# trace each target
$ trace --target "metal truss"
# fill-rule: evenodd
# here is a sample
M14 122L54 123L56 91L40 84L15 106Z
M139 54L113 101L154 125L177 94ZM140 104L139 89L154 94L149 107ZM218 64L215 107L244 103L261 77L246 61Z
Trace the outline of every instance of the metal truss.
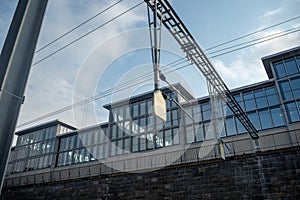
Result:
M147 4L150 9L155 13L160 21L165 26L181 47L185 53L187 57L202 73L206 77L209 89L211 86L213 89L213 93L210 92L210 96L216 99L223 99L231 110L248 132L252 139L259 139L258 132L238 103L235 99L231 94L230 91L215 69L214 67L198 44L174 10L168 1L169 0L144 0ZM216 108L212 108L212 110Z

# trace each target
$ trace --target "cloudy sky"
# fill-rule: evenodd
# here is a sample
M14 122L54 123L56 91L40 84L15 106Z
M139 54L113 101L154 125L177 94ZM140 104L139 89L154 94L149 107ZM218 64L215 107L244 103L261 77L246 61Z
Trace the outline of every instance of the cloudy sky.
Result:
M28 125L30 126L54 119L60 119L78 127L82 127L107 120L107 111L102 106L113 101L120 99L128 94L133 95L151 89L152 83L150 75L152 70L149 46L149 37L147 26L147 13L146 4L143 3L132 11L100 28L54 55L32 67L26 90L26 99L21 111L18 124L19 129L26 128L22 124L90 97L98 93L102 94L96 102L90 103ZM300 25L300 18L291 21L219 47L208 50L209 48L244 35L293 18L299 16L300 6L300 0L254 0L250 1L230 0L188 0L173 0L172 5L194 37L209 56L223 79L230 89L268 79L260 59L265 56L300 45L300 35L299 30L294 33L220 56L215 56L233 49L212 53L219 50L260 38L267 39L266 36L277 36L290 29L296 30ZM49 0L48 6L37 46L37 50L89 18L116 2L112 0ZM90 21L86 24L60 40L35 54L34 63L81 36L89 32L123 12L141 2L140 0L123 0L121 3ZM193 66L190 66L167 75L171 83L182 82L197 98L206 94L205 81ZM17 0L0 0L0 47L2 48L17 2ZM168 33L163 33L162 46L165 50L162 54L162 64L166 65L184 55ZM129 90L113 91L114 95L103 96L109 89L121 84L128 83L133 79L138 83L137 78L146 74L142 82ZM173 68L180 67L180 64L175 64ZM92 112L94 117L89 118Z

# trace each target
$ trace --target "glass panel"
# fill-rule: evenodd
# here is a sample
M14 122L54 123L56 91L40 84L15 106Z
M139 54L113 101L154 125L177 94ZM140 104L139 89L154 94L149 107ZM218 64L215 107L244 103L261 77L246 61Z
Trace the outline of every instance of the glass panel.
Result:
M195 142L194 135L194 127L192 126L187 126L186 128L185 126L186 132L186 137L187 143L191 143Z
M235 134L237 134L235 124L234 118L232 117L228 118L225 119L226 128L227 136L237 135Z
M192 115L196 123L197 122L201 122L202 121L201 110L200 106L198 105L197 105L193 107L193 115Z
M274 127L277 127L284 126L284 122L282 113L280 107L274 107L276 108L272 108L270 109L272 118L273 119L273 123Z
M255 101L254 100L254 96L252 92L248 92L243 95L244 99L244 100L246 111L248 111L256 109Z
M147 149L153 149L154 147L154 134L153 133L149 133L148 135L147 133Z
M142 115L146 114L146 102L144 101L145 102L141 102L140 105L140 115Z
M172 145L172 134L171 129L169 129L165 131L165 146L169 146Z
M298 66L297 68L296 62L294 58L290 58L292 59L288 59L284 61L284 62L287 72L288 75L292 75L297 73L299 72L298 70Z
M189 124L193 123L193 121L187 114L183 112L184 117L185 121L185 124ZM187 113L191 116L192 116L192 107L186 107L188 108L184 108Z
M203 117L204 122L206 120L210 120L211 118L211 112L209 103L206 103L201 106L202 107Z
M244 126L241 124L240 120L239 120L236 118L235 117L236 123L238 134L242 134L247 132Z
M138 150L138 142L139 138L137 137L132 137L132 144L133 142L132 146L132 150L133 152L137 152Z
M299 113L297 109L296 103L292 102L294 103L289 103L285 105L287 113L288 119L290 123L299 121L300 119Z
M171 119L172 121L171 116L171 111L167 111L166 115L167 113L167 121L165 122L165 126L164 127L166 128L171 127Z
M264 91L261 89L259 90L254 91L254 95L256 100L256 104L258 109L261 108L263 108L267 106L267 104Z
M126 153L129 152L131 152L131 140L130 142L131 138L125 138L124 141L124 149Z
M156 138L156 146L157 148L165 146L164 145L164 139L163 132L161 131L157 133Z
M173 135L173 144L179 144L180 142L180 138L179 135L180 137L179 130L178 128L174 128L172 131Z
M133 114L132 115L133 117L137 117L139 115L138 112L138 104L134 104L132 110Z
M172 110L172 126L176 126L179 125L178 110L176 109L174 110Z
M291 79L291 86L293 90L295 97L296 98L300 98L300 78L298 77L299 78Z
M271 118L269 110L260 110L259 112L260 122L261 120L262 129L267 129L272 128L272 125Z
M236 94L235 96L234 94L234 97L238 103L241 107L242 108L244 109L244 107L241 96L240 94Z
M287 76L283 63L281 61L279 62L273 64L273 65L276 77L278 78L282 78Z
M204 134L203 125L201 124L197 126L197 129L195 137L196 138L196 142L203 141L204 139Z
M290 85L288 81L282 81L284 82L279 82L279 86L281 91L283 101L284 100L289 100L293 99L293 97Z
M253 112L248 114L247 113L248 117L253 124L257 130L261 130L261 128L260 123L258 119L259 119L256 112Z
M141 136L140 137L140 149L141 151L146 150L146 137L147 136L143 135Z
M274 87L270 87L272 88L266 88L265 92L266 92L268 102L269 106L277 105L279 103L277 93L276 95L276 91Z

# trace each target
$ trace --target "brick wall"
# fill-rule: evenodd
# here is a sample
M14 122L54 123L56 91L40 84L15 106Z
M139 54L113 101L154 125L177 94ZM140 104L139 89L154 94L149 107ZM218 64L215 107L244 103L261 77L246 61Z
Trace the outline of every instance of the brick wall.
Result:
M58 181L14 187L4 187L2 193L1 199L90 199L103 199L107 196L111 199L300 199L300 148L292 149L279 150L255 154L232 157L225 161L221 160L212 160L172 166L152 172L140 173L118 173L106 175L62 181Z

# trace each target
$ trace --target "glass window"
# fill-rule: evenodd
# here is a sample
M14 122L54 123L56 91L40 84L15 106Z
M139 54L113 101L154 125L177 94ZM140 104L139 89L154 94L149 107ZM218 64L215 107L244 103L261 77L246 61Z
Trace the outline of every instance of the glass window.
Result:
M194 127L192 126L187 126L185 127L186 131L186 137L187 143L193 143L195 141L194 136Z
M277 93L276 95L276 91L274 87L269 87L271 88L267 88L265 89L266 95L268 102L269 106L277 105L279 103Z
M242 104L242 99L240 94L235 94L237 95L234 95L235 100L237 101L240 106L240 107L244 109L243 102ZM229 110L231 111L230 108Z
M292 102L292 103L285 104L286 109L287 113L288 119L290 123L299 121L300 119L299 113L297 108L296 103Z
M161 131L159 132L158 132L155 139L156 141L156 146L157 148L165 146L164 145L164 139L163 132Z
M133 114L132 115L133 117L137 117L139 115L138 111L139 112L138 108L139 108L138 104L133 104L132 111Z
M254 95L256 100L256 104L258 109L261 108L263 108L267 106L267 104L264 91L261 89L259 90L254 91Z
M204 123L203 126L204 127L205 139L209 139L213 138L212 135L212 131L210 127L210 123Z
M193 123L193 121L187 114L183 112L185 121L185 124L189 124ZM191 117L192 115L192 107L188 107L183 109L186 111Z
M247 113L248 117L257 130L261 130L261 128L260 124L259 119L256 112L253 112L248 114Z
M210 120L211 119L211 115L210 104L208 103L203 104L201 107L202 107L203 117L204 122L206 120Z
M272 123L270 114L269 110L265 109L267 110L261 110L259 111L259 115L261 123L262 129L267 129L272 128Z
M153 149L154 147L154 134L152 133L148 133L147 136L147 149Z
M138 150L138 142L139 138L137 137L132 137L132 150L133 152L137 152Z
M241 123L240 120L236 119L236 123L238 134L242 134L247 132L245 128Z
M270 110L273 122L274 127L277 127L284 126L284 122L282 113L280 107L273 107L275 108L271 108Z
M245 93L244 92L244 96L243 94L245 106L246 111L248 111L256 109L254 98L254 96L252 92L253 91Z
M140 149L141 151L146 150L146 137L147 136L143 135L141 136L140 137Z
M178 110L176 109L174 110L172 110L172 126L176 126L180 124L179 123Z
M180 133L179 135L179 129L177 128L173 128L175 129L172 129L173 140L173 144L179 144L180 142L180 138L179 137Z
M163 132L165 132L165 146L169 146L172 145L172 133L171 129L169 129Z
M281 61L279 62L273 63L273 65L276 77L278 78L282 78L287 76L283 63Z
M202 121L201 110L200 106L198 105L197 105L193 107L193 115L192 115L195 121L195 122L199 122Z
M237 135L235 134L237 134L235 124L234 118L232 117L227 118L225 120L226 128L227 136Z
M291 86L293 90L295 97L296 98L300 98L300 77L293 79L291 79Z
M283 100L289 100L293 99L293 97L290 85L288 81L281 81L283 82L279 82L279 85L281 92Z
M167 128L171 126L171 111L167 111L167 118L165 124L165 126L163 127Z
M204 139L204 134L203 125L201 124L200 123L197 127L196 125L197 129L195 136L197 142L205 140Z
M140 115L142 115L146 114L146 102L144 101L145 102L141 102L140 105Z
M153 111L153 104L152 100L148 100L147 103L147 110L148 114L152 113Z
M298 69L296 62L297 61L293 58L291 58L284 61L284 62L286 69L287 73L289 76L295 74L299 72Z

